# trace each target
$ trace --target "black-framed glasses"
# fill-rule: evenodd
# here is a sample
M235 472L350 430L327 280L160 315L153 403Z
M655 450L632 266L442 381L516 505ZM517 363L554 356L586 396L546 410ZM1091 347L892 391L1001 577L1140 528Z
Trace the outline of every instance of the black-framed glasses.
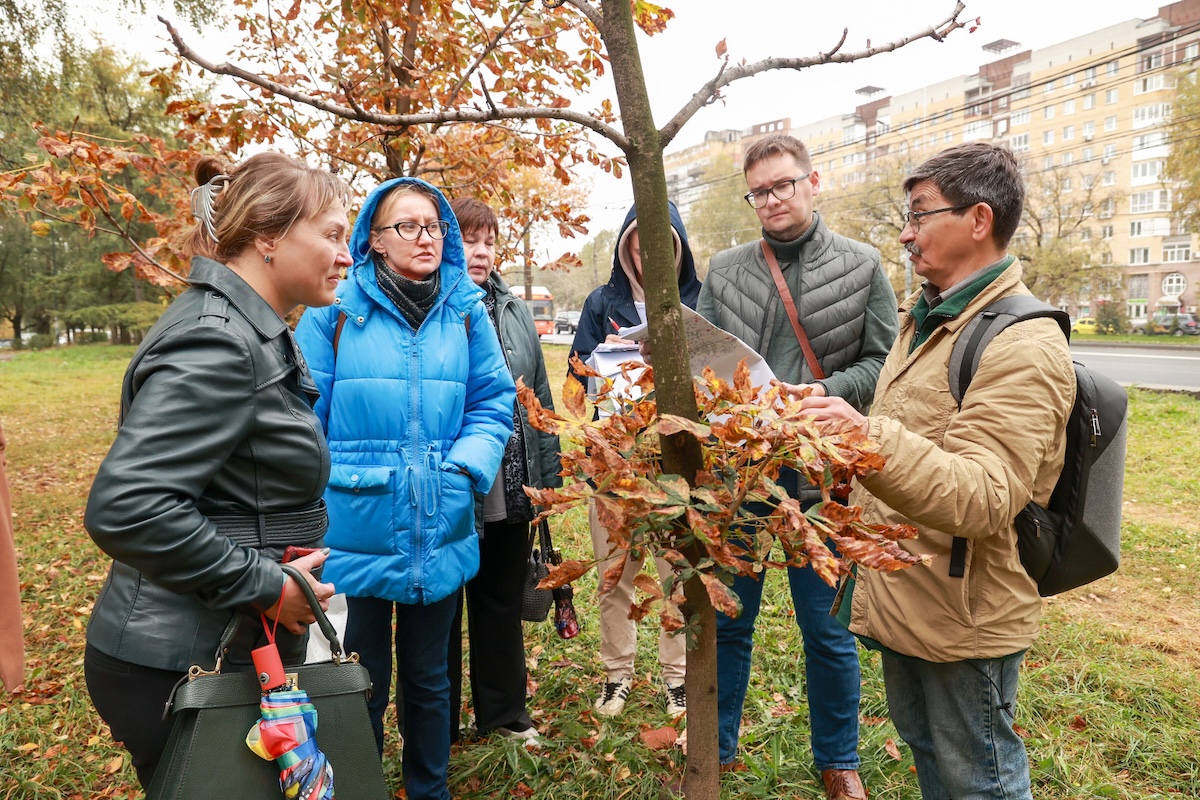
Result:
M765 205L769 195L773 195L778 199L782 201L792 198L796 192L796 183L809 178L812 173L810 172L793 179L781 181L768 188L749 192L744 195L744 199L752 208L757 209Z
M422 225L414 221L400 221L391 225L380 226L377 230L393 229L403 240L416 241L420 236L422 231L426 232L431 239L438 240L444 239L451 225L445 220L437 220L426 225Z
M920 231L921 219L928 216L945 212L960 211L970 208L976 204L969 204L918 212L908 211L902 214L902 221L905 226L911 226L914 233Z

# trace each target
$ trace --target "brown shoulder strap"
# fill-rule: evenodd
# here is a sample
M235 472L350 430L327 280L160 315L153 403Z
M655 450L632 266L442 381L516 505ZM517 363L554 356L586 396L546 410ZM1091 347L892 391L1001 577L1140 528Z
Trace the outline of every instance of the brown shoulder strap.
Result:
M339 311L339 314L332 343L333 345L333 360L336 365L337 353L340 339L347 317L344 311Z
M771 270L773 278L787 314L811 372L817 381L826 377L818 361L807 336L798 318L796 306L776 258L772 250L765 240L759 240L765 258Z

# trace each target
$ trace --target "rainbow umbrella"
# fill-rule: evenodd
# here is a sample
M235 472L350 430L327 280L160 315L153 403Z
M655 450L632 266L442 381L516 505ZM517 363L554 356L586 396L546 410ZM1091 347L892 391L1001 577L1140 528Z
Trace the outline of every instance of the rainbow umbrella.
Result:
M274 760L280 771L280 787L287 800L334 800L333 768L316 744L317 712L306 692L298 689L284 689L264 694L260 702L261 720L255 723L247 735L246 744L253 752L265 760Z

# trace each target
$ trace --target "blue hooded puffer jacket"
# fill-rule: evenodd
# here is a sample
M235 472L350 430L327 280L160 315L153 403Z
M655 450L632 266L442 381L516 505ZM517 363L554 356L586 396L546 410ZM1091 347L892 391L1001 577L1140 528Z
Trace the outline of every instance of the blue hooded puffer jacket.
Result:
M324 427L331 454L331 474L325 494L331 524L324 542L332 549L322 577L352 597L374 597L410 604L433 604L456 591L479 570L479 551L474 519L474 492L487 493L496 476L512 429L515 388L494 329L482 301L483 291L468 278L460 228L444 196L418 179L402 178L384 182L369 195L357 217L349 246L355 264L339 286L334 306L306 310L295 333L321 394L314 408ZM416 332L378 285L369 242L371 220L382 197L403 182L424 185L437 195L440 217L451 225L443 242L440 295ZM340 312L347 315L335 350L333 342Z
M628 278L620 263L620 248L626 239L628 230L636 221L636 206L630 208L620 229L614 251L612 273L607 284L593 290L585 300L571 349L584 362L608 335L617 332L612 323L622 327L637 325L639 320ZM677 237L680 257L678 283L681 302L694 310L702 284L697 276L693 257L681 216L675 204L668 201L671 225ZM586 385L586 380L568 368L568 374Z

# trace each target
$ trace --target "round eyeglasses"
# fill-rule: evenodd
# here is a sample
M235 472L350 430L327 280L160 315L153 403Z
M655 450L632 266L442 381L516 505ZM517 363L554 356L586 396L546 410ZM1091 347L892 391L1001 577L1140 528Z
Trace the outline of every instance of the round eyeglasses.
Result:
M782 201L792 198L796 192L796 183L806 179L813 173L810 172L793 179L781 181L768 188L749 192L743 197L752 208L757 209L765 206L768 196L773 195L778 199Z
M431 239L438 240L444 239L449 230L450 224L443 220L437 220L426 225L422 225L414 221L400 221L391 225L380 226L377 230L393 229L403 240L416 241L420 236L422 231L426 232Z
M914 234L920 230L921 223L921 219L927 216L952 211L956 212L970 208L975 204L968 204L959 206L947 207L933 210L916 212L909 211L902 214L902 221L904 226L911 226Z

